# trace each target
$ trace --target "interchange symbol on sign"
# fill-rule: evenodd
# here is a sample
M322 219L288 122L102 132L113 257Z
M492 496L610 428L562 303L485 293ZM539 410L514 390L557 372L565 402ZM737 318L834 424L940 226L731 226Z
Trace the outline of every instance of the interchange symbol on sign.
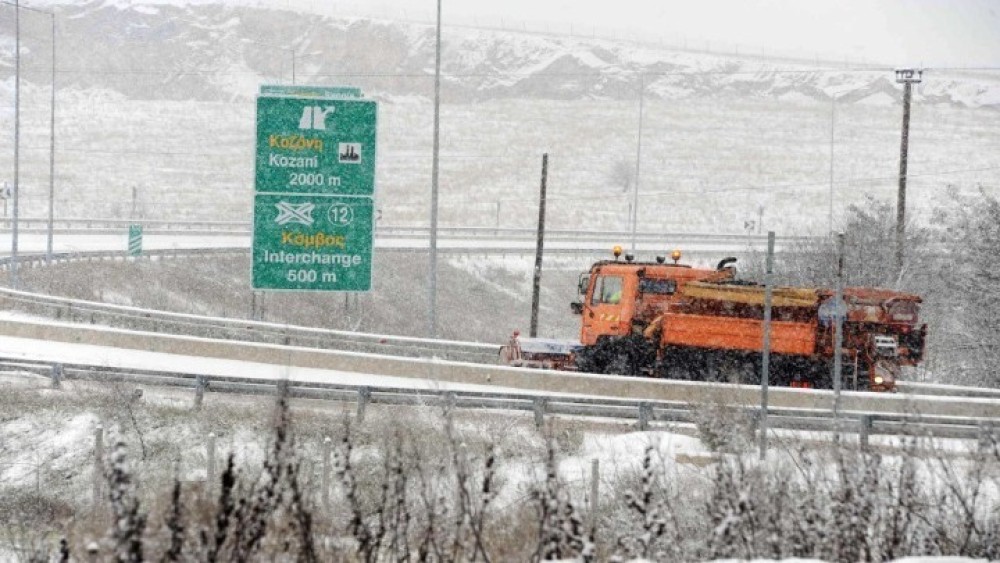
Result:
M299 124L299 129L326 130L326 115L335 111L335 106L328 106L324 107L317 105L315 106L306 106L303 110L302 116L300 117Z
M284 201L281 201L274 206L278 209L279 213L275 220L278 225L285 225L289 223L296 223L311 226L315 220L312 217L312 212L315 208L314 204L310 202L299 204L295 204Z

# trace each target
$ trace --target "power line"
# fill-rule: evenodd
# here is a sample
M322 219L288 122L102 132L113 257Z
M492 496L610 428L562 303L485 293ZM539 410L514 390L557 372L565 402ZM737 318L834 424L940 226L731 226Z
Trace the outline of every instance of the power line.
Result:
M241 156L254 157L253 149L238 149L231 153L209 153L194 151L161 151L98 149L87 147L61 147L56 152L162 156L213 156L226 157ZM828 187L829 180L822 181L781 184L756 184L719 189L701 190L694 192L664 191L660 192L644 192L648 196L671 195L689 193L723 193L735 191L762 190L774 190L813 187ZM455 154L441 153L441 159L486 159L490 160L513 159L523 159L533 157L535 153L513 154ZM910 178L932 177L1000 170L1000 165L986 167L955 169L926 172L918 174L908 174ZM855 177L834 181L835 184L846 185L898 180L898 176L887 176ZM409 158L426 158L426 153L408 153L400 154L388 149L383 149L383 159L404 157ZM670 173L669 179L686 178L703 178L699 175ZM48 150L48 146L26 146L27 150Z
M962 71L985 72L1000 72L1000 67L983 66L985 67L934 67L924 68L923 71L936 72L953 72Z
M760 68L742 71L725 70L711 71L629 71L610 74L599 71L583 72L552 72L508 71L498 70L491 72L448 72L446 76L464 78L470 77L491 78L502 76L591 77L651 76L655 77L682 76L751 76L779 74L783 75L861 73L882 73L891 71L892 67L878 68L853 68L769 69ZM70 69L57 69L57 73L68 74L107 75L148 75L199 76L206 75L227 76L260 75L256 71L235 71L224 69L192 69L188 70L172 69L122 69L118 70L85 68L77 68ZM341 78L433 78L433 74L423 73L361 72L341 72L337 73L313 73L310 77Z
M678 190L642 193L643 197L650 196L666 196L689 195L718 194L742 191L780 191L801 188L829 188L829 180L815 182L788 184L758 184L715 189ZM916 175L910 173L909 178L922 177L932 177L976 172L1000 170L1000 166L995 167L975 168L933 172ZM857 177L836 181L835 184L849 185L863 183L872 183L897 180L898 176L887 176L885 177ZM595 195L552 196L547 199L554 200L564 200L577 199L581 200L608 199L610 194L593 194Z
M829 180L806 183L762 185L751 185L728 188L691 191L678 191L648 192L643 195L647 196L678 195L685 195L715 193L725 193L741 191L779 191L800 188L829 188ZM1000 170L1000 166L992 167L963 169L915 174L909 174L908 178L930 177ZM858 177L839 180L833 183L840 185L867 184L880 182L897 181L898 175L879 177Z

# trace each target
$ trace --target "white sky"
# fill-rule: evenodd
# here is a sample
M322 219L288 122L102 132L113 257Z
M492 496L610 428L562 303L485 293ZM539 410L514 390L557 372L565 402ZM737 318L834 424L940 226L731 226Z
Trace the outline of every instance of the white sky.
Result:
M669 44L683 41L689 46L703 46L706 40L715 51L728 44L753 53L768 52L796 53L810 57L819 54L854 60L870 60L898 66L1000 66L1000 0L502 0L443 0L443 22L499 24L502 18L504 26L538 28L538 23L566 33L572 24L575 33L590 35L596 26L598 32L614 30L624 35L628 30L656 36ZM435 0L384 0L372 3L332 0L344 12L394 14L416 19L433 19Z

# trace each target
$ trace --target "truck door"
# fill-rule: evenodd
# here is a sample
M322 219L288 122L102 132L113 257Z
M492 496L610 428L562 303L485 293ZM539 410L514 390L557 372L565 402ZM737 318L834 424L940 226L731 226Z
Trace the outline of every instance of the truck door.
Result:
M585 345L593 345L597 340L599 336L609 335L618 336L627 334L627 330L623 328L628 326L627 319L623 312L625 306L624 279L622 275L598 275L593 277L593 284L590 298L584 303L582 324L581 343Z

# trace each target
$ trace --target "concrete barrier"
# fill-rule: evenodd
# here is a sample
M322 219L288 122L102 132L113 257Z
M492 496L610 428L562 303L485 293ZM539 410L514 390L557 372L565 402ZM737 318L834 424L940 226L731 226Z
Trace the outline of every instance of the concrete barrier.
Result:
M760 387L754 386L677 381L527 369L427 359L389 357L367 354L128 331L103 327L41 322L26 320L7 320L0 323L0 335L12 337L94 345L181 355L371 374L466 384L511 388L535 393L542 392L602 396L644 401L679 401L688 403L739 406L759 406ZM841 406L843 412L1000 418L1000 400L915 395L843 392ZM769 406L831 411L834 397L833 392L785 388L770 388Z

